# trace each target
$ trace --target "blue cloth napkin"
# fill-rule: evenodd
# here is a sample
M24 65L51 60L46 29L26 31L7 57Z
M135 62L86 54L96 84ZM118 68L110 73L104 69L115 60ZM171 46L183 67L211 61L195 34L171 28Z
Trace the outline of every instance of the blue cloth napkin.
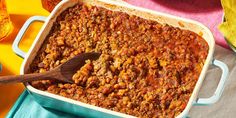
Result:
M47 109L41 106L35 101L34 100L31 95L30 96L26 90L22 93L22 94L18 99L15 104L12 108L8 114L6 118L78 118L78 116L76 116L69 114L54 110L50 109Z

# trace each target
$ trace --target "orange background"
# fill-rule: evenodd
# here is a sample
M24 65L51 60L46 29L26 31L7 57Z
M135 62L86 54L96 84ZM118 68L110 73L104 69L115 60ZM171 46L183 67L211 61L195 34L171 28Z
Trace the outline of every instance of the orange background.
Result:
M0 71L0 76L6 75L10 75L19 74L20 70L21 62L22 64L23 59L17 56L12 50L12 43L20 29L26 20L30 17L36 15L40 15L45 16L49 15L49 12L48 12L42 8L41 1L39 0L6 0L7 8L10 15L11 20L14 26L14 30L12 32L8 37L1 41L0 42L0 64L1 62L3 69L1 73ZM21 84L9 84L7 85L0 85L0 118L1 118L5 117L17 99L24 89L24 86ZM20 48L24 51L27 52L42 25L42 23L33 23L27 31L20 44Z

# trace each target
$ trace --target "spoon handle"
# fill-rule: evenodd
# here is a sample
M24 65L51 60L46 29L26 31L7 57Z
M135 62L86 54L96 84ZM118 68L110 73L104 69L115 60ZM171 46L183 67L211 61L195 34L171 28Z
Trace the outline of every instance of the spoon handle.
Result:
M50 78L54 76L52 75L56 73L50 72L45 72L43 73L34 73L30 74L18 75L4 76L0 76L0 84L15 83L24 82L28 82L38 80L50 79Z

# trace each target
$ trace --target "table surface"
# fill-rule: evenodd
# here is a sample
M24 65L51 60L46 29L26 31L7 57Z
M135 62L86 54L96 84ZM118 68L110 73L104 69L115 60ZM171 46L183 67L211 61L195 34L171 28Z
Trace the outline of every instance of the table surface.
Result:
M10 17L14 26L14 30L13 31L7 38L0 42L0 63L2 64L3 68L2 72L0 72L0 76L5 75L10 75L19 74L20 70L21 62L22 64L23 59L17 56L12 50L12 44L18 32L26 20L30 17L34 15L40 15L45 16L49 15L49 12L48 12L42 8L41 4L41 0L6 0L7 4L7 8L10 15ZM0 116L1 118L5 117L13 105L16 100L22 92L24 88L25 87L21 84L11 84L7 85L0 85ZM28 31L26 33L20 45L20 48L26 52L28 50L42 25L42 23L33 23L30 27Z

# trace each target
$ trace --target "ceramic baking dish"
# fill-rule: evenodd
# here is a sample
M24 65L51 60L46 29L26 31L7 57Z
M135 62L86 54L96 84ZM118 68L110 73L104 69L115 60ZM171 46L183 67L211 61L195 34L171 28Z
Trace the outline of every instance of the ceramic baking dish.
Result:
M201 73L194 89L186 107L182 113L176 117L185 117L188 113L192 105L207 105L215 103L220 98L224 88L225 82L227 78L228 73L228 69L227 65L217 60L213 59L213 56L215 45L214 37L213 36L209 29L200 23L192 20L186 19L171 15L150 10L133 6L126 3L110 0L65 0L60 2L48 17L34 16L28 19L18 34L13 44L13 49L15 53L24 59L20 72L22 74L27 73L29 69L29 66L35 57L37 53L44 41L57 17L60 13L66 9L75 5L78 1L90 4L107 8L116 11L120 11L139 16L143 18L157 21L160 23L166 23L173 26L178 27L192 31L200 35L205 39L209 46L208 56L207 57ZM26 88L30 94L34 97L36 101L44 107L54 109L84 117L135 117L126 114L113 111L107 109L94 106L77 101L57 95L53 94L33 88L29 83L25 83ZM210 64L217 66L222 69L222 73L221 78L214 94L209 98L198 98L198 93L201 86L205 77L207 69ZM31 23L36 21L45 22L32 45L28 53L21 51L18 46L22 37L27 29Z

